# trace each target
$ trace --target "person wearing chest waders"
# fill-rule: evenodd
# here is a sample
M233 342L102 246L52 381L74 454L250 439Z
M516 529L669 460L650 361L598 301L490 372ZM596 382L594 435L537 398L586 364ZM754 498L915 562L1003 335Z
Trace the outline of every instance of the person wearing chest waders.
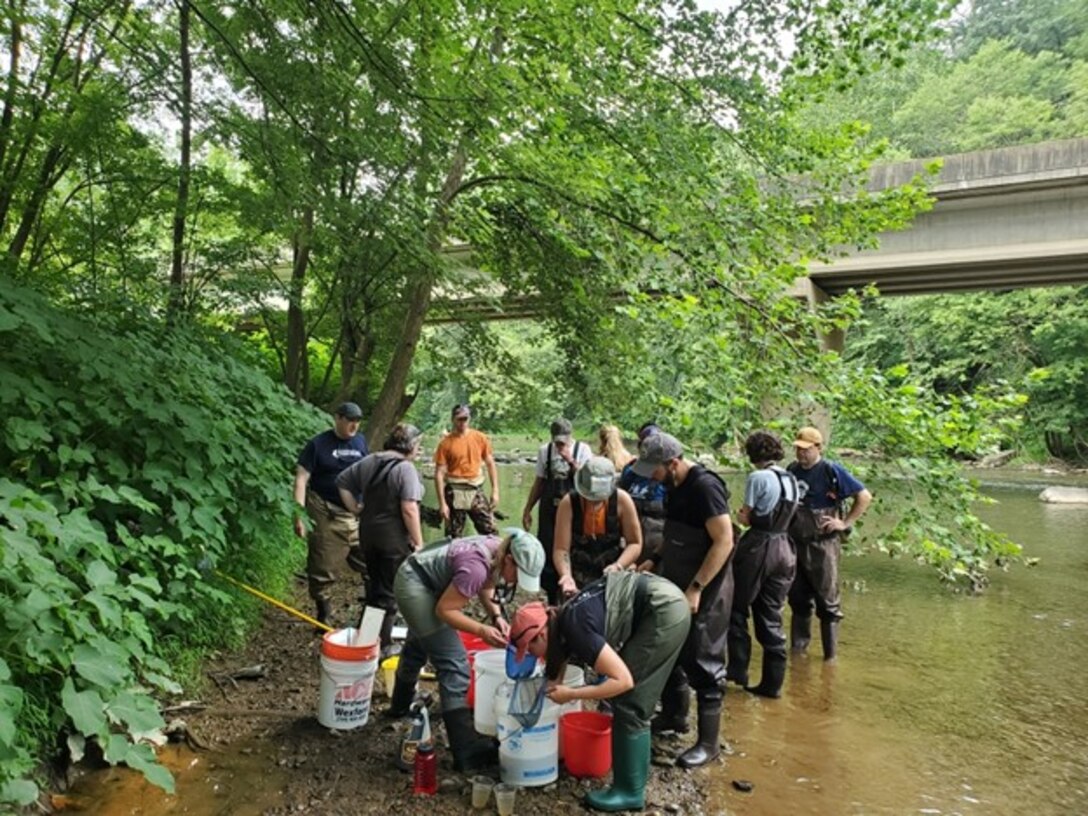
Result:
M611 572L589 585L558 609L534 602L519 609L511 624L511 640L519 660L528 652L546 659L546 674L549 680L548 697L560 706L572 700L610 700L613 714L611 745L613 780L610 788L588 792L584 801L589 807L603 811L641 810L645 805L645 790L650 771L651 751L650 717L688 636L692 616L684 593L671 581L649 573ZM572 658L593 667L604 682L576 688L553 683L562 676L566 661Z
M819 619L824 661L836 659L838 628L842 615L838 570L843 540L849 535L855 522L865 513L872 501L872 493L840 464L823 458L823 436L817 428L800 428L794 443L796 461L787 468L798 480L801 493L801 505L790 527L790 537L797 552L797 570L788 598L791 611L791 651L802 653L807 650L811 637L811 619L814 607ZM849 511L844 509L849 500Z
M483 768L497 763L497 748L493 739L476 733L466 697L469 686L469 661L456 629L482 638L494 648L506 646L509 626L496 599L496 587L511 598L516 587L531 593L539 592L544 559L543 547L535 537L519 528L507 528L501 536L472 536L425 549L408 557L397 572L394 589L398 606L408 625L408 634L399 659L388 716L404 717L409 714L420 672L429 658L437 674L442 711L455 769L461 772ZM467 616L463 610L473 596L479 599L490 620L486 625Z
M611 460L596 455L575 473L575 491L566 495L557 508L553 556L561 596L565 598L606 573L633 566L642 549L641 532L635 507L628 494L616 488L615 470Z
M683 450L678 440L665 432L647 437L641 446L635 473L665 483L668 491L661 574L682 589L693 616L692 626L685 645L663 692L661 713L652 722L653 733L686 733L692 688L695 693L698 709L698 738L696 744L679 755L677 764L687 769L702 766L718 757L722 704L726 686L726 650L733 591L732 563L733 537L726 486L716 474L683 458Z
M333 428L315 436L306 443L298 458L293 486L294 501L310 519L311 525L309 531L300 510L295 510L294 533L307 541L307 557L306 570L309 593L316 603L316 619L322 623L330 623L333 585L343 570L349 549L358 544L358 519L343 506L335 480L342 471L367 456L370 452L365 436L359 431L363 410L354 402L344 402L335 409Z
M573 439L572 424L566 418L558 418L550 424L551 441L541 446L538 452L534 481L523 510L523 526L527 529L531 528L533 508L539 500L538 523L538 536L544 548L547 559L541 583L551 603L558 602L558 577L552 562L556 512L560 502L574 488L574 474L591 456L589 446Z
M781 442L773 433L757 431L748 436L744 447L748 458L757 469L747 477L744 502L737 515L738 522L749 527L737 544L733 561L734 593L728 641L728 677L754 694L771 698L780 697L787 664L786 639L783 629L783 611L796 566L796 560L787 531L799 503L799 491L796 478L775 464L785 456ZM763 649L761 682L756 686L748 686L748 670L751 654L751 639L748 629L749 609L753 617L756 637Z
M630 495L638 513L643 538L643 550L638 559L639 569L656 570L661 561L664 538L663 537L667 489L663 484L652 479L638 476L634 473L633 466L636 460L632 460L622 470L617 486ZM660 432L660 428L652 422L647 422L638 430L639 445L648 437Z
M348 564L365 573L366 604L386 610L380 632L381 658L388 657L392 648L391 634L396 612L394 585L396 573L404 559L424 546L419 508L425 489L414 463L422 444L422 432L412 424L398 424L384 442L383 451L370 455L343 471L336 480L344 506L359 517L360 546L349 551ZM362 504L356 501L355 496L362 496Z

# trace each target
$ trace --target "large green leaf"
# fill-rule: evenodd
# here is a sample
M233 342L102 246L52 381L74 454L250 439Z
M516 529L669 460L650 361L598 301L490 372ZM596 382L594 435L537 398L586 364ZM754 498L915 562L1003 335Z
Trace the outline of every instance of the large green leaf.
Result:
M128 674L124 665L119 665L111 655L105 654L89 645L79 643L73 651L72 664L80 675L89 681L105 688L111 688L121 684Z
M61 693L61 700L65 711L71 719L77 730L84 735L97 735L103 733L106 726L105 704L98 692L92 689L77 692L70 678L66 678Z

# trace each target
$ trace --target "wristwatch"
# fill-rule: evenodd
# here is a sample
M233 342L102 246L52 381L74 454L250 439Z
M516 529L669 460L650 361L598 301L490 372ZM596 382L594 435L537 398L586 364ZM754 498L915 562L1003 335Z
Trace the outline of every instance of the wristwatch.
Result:
M693 579L689 585L689 589L694 589L701 592L704 588L704 585L697 579Z

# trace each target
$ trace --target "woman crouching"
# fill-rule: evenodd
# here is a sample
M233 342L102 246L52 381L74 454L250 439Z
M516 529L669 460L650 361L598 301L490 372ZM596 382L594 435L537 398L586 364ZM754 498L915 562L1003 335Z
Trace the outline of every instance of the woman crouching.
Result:
M609 789L589 792L584 803L600 811L643 809L651 756L650 720L665 683L685 641L692 618L683 592L668 580L652 574L626 571L610 573L590 584L559 608L533 603L521 607L511 623L510 633L519 661L527 652L546 659L546 672L550 682L562 676L568 658L576 658L607 679L597 685L582 687L549 685L548 697L559 705L575 699L612 700L613 720L612 737L613 783Z
M494 648L506 646L509 627L496 600L496 589L506 589L511 597L516 586L527 592L537 592L544 563L544 548L533 535L516 528L507 528L502 536L475 536L424 549L409 556L399 568L393 585L397 604L408 625L408 635L399 659L388 716L407 717L421 670L429 658L437 673L442 711L456 771L477 770L497 762L497 751L494 740L478 734L473 728L473 715L466 698L469 682L468 658L457 630L481 637ZM490 624L478 622L462 611L475 596L489 615Z

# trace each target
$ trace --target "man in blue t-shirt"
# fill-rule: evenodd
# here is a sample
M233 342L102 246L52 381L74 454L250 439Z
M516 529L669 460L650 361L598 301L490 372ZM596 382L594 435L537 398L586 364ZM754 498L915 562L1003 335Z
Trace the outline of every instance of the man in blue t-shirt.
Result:
M358 518L344 507L336 483L339 473L369 454L366 438L359 430L362 412L357 403L345 402L334 411L334 427L315 436L306 444L298 458L293 492L295 503L305 510L312 524L308 533L301 510L295 513L294 533L308 542L307 575L310 595L315 600L318 621L328 623L331 611L331 589L336 580L338 571L343 570L350 547L358 544Z
M791 537L797 553L796 574L789 593L791 612L791 651L804 653L811 638L811 615L814 607L820 621L824 660L835 660L837 648L837 626L842 617L838 572L842 543L854 524L867 510L872 500L872 494L840 464L822 458L823 436L815 427L803 427L794 441L796 461L787 468L798 480L802 501L795 520L801 523L806 512L812 524L791 524Z

